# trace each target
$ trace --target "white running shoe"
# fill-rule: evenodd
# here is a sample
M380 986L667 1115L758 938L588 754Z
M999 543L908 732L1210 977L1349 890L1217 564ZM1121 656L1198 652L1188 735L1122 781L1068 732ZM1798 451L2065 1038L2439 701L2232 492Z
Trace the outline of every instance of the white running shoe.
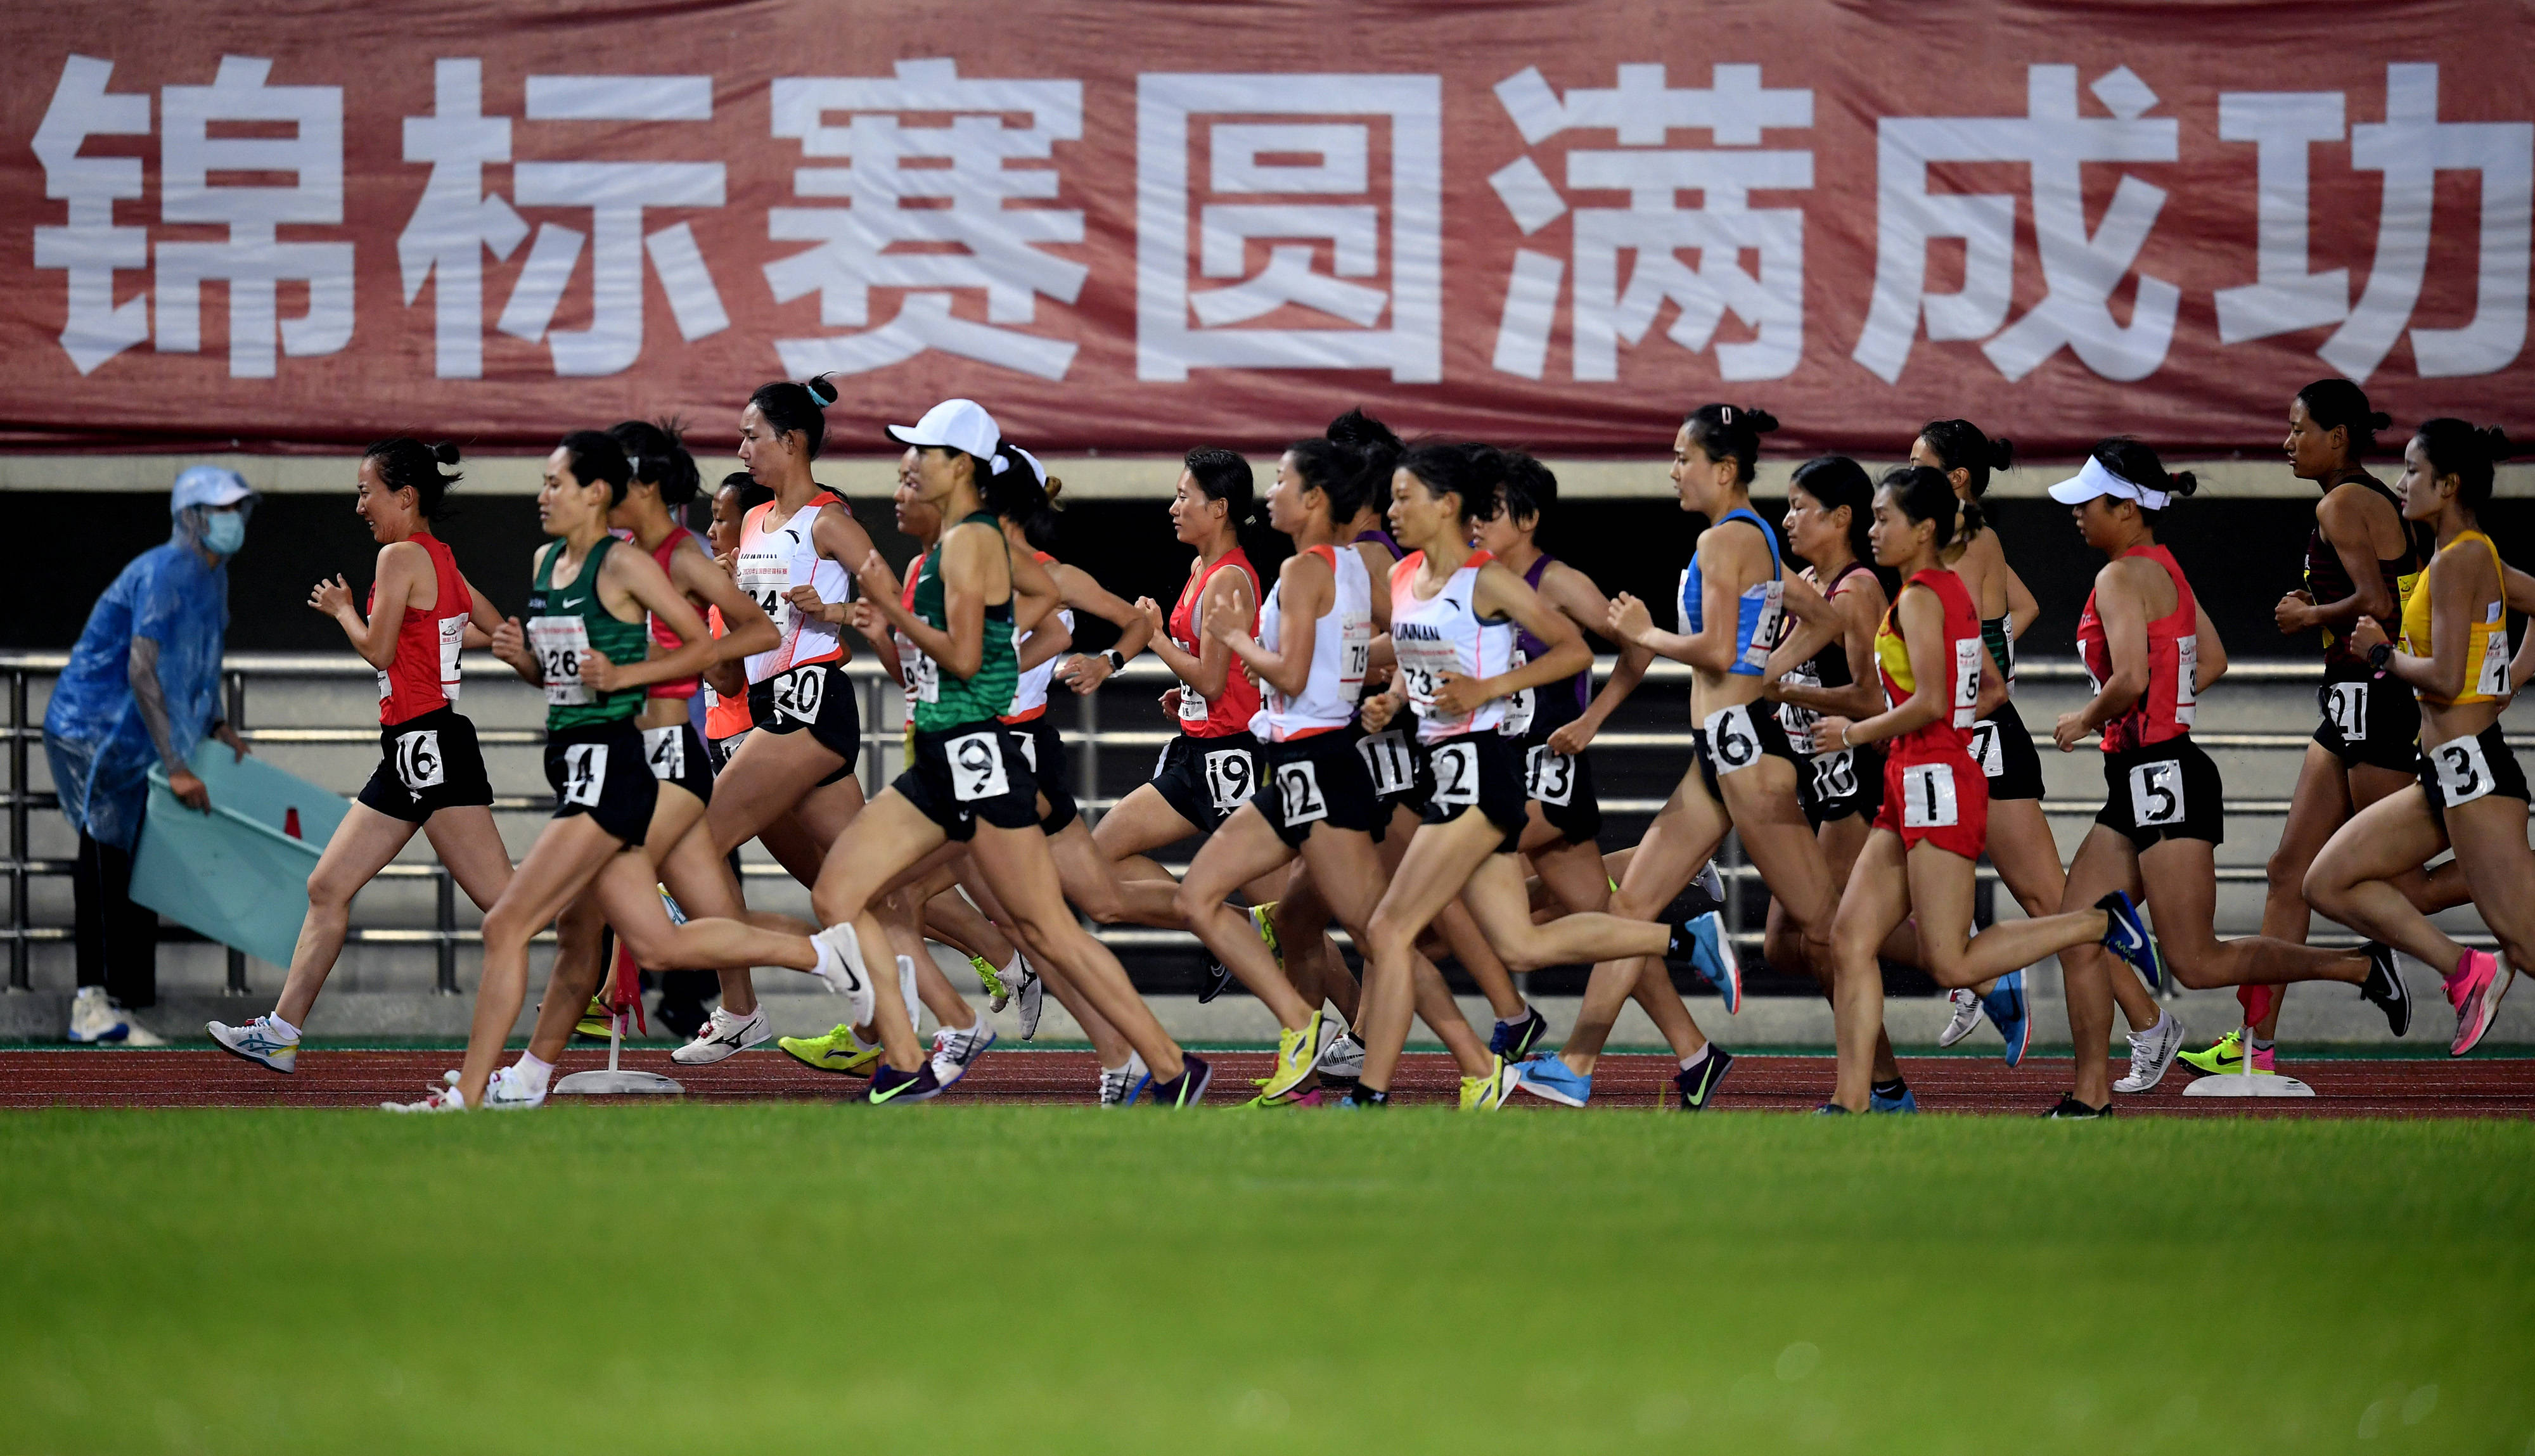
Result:
M1020 978L1018 986L1012 988L1020 1022L1021 1038L1025 1041L1033 1039L1041 1019L1045 990L1042 978L1029 966L1024 958L1016 958Z
M267 1015L235 1027L216 1021L207 1022L207 1031L216 1044L238 1056L283 1073L295 1072L295 1057L301 1038L294 1032L286 1034L276 1027L271 1016Z
M526 1090L524 1078L517 1075L518 1067L514 1064L497 1068L488 1081L482 1104L486 1110L528 1110L540 1107L546 1098L548 1088L540 1088L532 1094Z
M1130 1092L1148 1072L1139 1054L1131 1053L1130 1062L1122 1068L1102 1068L1100 1074L1099 1105L1104 1108L1123 1106Z
M2147 1092L2155 1087L2170 1068L2185 1043L2187 1033L2183 1023L2170 1011L2161 1011L2158 1022L2144 1032L2129 1034L2131 1053L2129 1073L2112 1084L2114 1092L2132 1094Z
M941 1028L935 1033L930 1062L939 1087L947 1089L960 1079L979 1057L996 1043L997 1036L989 1021L980 1015L969 1028L962 1030Z
M855 1025L870 1024L874 1012L875 997L853 925L841 922L816 933L812 939L818 962L812 973L824 981L831 992L848 997L848 1021Z
M384 1111L400 1114L418 1114L467 1111L467 1106L455 1084L429 1094L420 1101L409 1103L382 1102L379 1107Z
M120 1012L125 1021L125 1033L121 1042L122 1046L143 1048L163 1047L168 1045L166 1039L155 1034L144 1025L135 1014L127 1010Z
M1692 882L1719 905L1725 904L1726 892L1720 872L1711 858Z
M1364 1067L1365 1049L1350 1028L1342 1030L1323 1047L1315 1064L1316 1071L1328 1075L1351 1080L1360 1078Z
M1983 1022L1982 1001L1977 992L1969 988L1956 988L1948 993L1952 1008L1950 1019L1939 1035L1937 1044L1941 1049L1949 1048L1965 1038Z
M87 1044L123 1041L129 1033L131 1024L126 1013L113 1006L102 986L86 986L76 990L66 1032L66 1041Z
M772 1038L772 1025L762 1006L757 1010L742 1016L716 1006L692 1042L671 1051L672 1060L682 1065L703 1065L717 1062Z

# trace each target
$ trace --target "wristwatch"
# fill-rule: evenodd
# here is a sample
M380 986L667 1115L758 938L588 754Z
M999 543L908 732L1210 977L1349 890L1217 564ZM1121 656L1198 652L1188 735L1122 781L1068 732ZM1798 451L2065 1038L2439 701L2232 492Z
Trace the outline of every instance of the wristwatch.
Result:
M1099 654L1101 658L1107 662L1113 672L1123 671L1128 659L1114 647Z
M2392 642L2384 641L2377 644L2370 649L2367 659L2370 667L2375 675L2380 678L2386 675L2395 648Z

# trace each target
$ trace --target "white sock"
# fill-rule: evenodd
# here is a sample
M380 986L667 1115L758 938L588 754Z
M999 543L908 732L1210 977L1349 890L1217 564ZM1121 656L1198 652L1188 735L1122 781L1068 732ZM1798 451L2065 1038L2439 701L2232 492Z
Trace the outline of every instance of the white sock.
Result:
M2134 1034L2143 1040L2162 1034L2166 1029L2171 1018L2170 1012L2161 1008L2157 1020L2149 1028Z
M1526 1020L1532 1013L1532 1008L1526 1001L1515 1016L1498 1018L1497 1024L1501 1026L1511 1026L1518 1024Z
M537 1058L532 1053L524 1053L514 1067L514 1071L526 1091L532 1095L546 1090L554 1064Z
M266 1019L269 1026L291 1039L298 1039L300 1035L299 1029L281 1018L278 1013L270 1013Z
M902 998L905 1001L911 1029L920 1031L921 1001L917 991L916 968L914 959L906 954L896 957Z
M1679 1068L1684 1071L1693 1070L1705 1062L1709 1057L1712 1049L1712 1044L1701 1048L1695 1056L1679 1061Z

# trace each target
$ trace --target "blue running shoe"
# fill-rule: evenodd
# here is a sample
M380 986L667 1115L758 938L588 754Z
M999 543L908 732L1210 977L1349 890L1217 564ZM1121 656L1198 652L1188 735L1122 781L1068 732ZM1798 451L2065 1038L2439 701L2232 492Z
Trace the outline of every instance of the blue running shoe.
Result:
M1913 1091L1904 1082L1896 1096L1886 1096L1881 1088L1871 1087L1868 1111L1872 1114L1905 1114L1914 1115L1919 1111Z
M1523 1061L1515 1070L1515 1088L1567 1107L1583 1108L1588 1104L1591 1090L1590 1075L1575 1072L1555 1054L1541 1054Z
M1722 995L1727 1015L1739 1014L1743 992L1740 970L1721 913L1711 910L1673 927L1666 958L1688 964Z
M2010 1067L2016 1066L2025 1055L2031 1032L2030 1006L2024 993L2024 971L2017 970L1998 978L1991 993L1982 999L1982 1010L1999 1029L2005 1041L2004 1061Z
M2162 988L2162 957L2136 908L2126 892L2117 890L2099 898L2094 907L2106 913L2109 924L2101 942L2135 969L2152 992Z

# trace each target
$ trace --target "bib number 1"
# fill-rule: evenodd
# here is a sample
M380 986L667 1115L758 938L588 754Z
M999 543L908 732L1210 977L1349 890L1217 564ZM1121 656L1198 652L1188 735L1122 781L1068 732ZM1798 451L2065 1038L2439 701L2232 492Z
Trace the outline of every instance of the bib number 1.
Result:
M1939 762L1904 766L1902 772L1903 804L1903 824L1910 828L1951 827L1960 822L1957 792L1950 764Z

